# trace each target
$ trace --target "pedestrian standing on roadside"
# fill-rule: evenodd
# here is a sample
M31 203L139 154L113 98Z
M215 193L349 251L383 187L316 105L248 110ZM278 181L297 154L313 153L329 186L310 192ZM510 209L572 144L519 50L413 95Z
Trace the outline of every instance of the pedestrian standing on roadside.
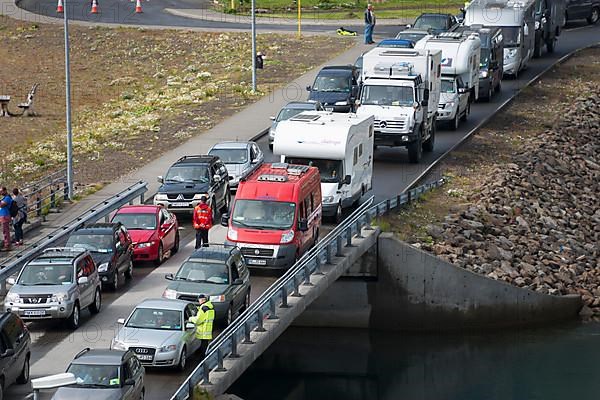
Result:
M372 4L368 4L365 13L365 29L364 33L365 37L365 44L373 44L374 42L372 37L374 28L376 23L376 18L374 13Z
M213 324L215 317L214 307L207 296L201 293L198 297L198 302L199 304L196 316L190 317L189 321L196 325L195 336L201 343L199 351L202 360L206 356L206 352L213 336Z
M207 204L207 200L208 200L206 196L202 196L198 205L194 208L193 219L193 226L196 231L196 239L195 248L197 249L201 247L209 247L208 235L209 231L213 224L212 213L211 207Z
M23 244L23 234L22 225L26 222L27 218L27 201L25 197L19 192L18 188L13 188L13 200L16 204L18 208L17 216L13 217L14 238L13 242L18 246Z
M10 210L13 200L11 196L9 195L6 187L0 187L0 224L2 228L4 246L2 250L9 251L11 246L10 228L11 218Z

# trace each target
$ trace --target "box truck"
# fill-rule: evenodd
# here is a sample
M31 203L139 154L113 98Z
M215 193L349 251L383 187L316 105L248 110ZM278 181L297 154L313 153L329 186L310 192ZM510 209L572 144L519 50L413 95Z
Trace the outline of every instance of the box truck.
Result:
M423 150L432 151L434 147L437 112L440 94L441 60L441 52L437 50L376 48L364 54L362 74L363 81L357 114L363 116L374 115L375 145L407 147L410 163L419 163Z
M348 114L325 112L306 111L280 123L278 130L279 134L275 137L273 153L282 157L280 161L292 164L314 166L319 169L321 180L321 190L323 198L323 217L334 217L336 222L341 222L343 210L357 204L360 199L372 186L373 168L374 122L373 116L358 116L352 113Z

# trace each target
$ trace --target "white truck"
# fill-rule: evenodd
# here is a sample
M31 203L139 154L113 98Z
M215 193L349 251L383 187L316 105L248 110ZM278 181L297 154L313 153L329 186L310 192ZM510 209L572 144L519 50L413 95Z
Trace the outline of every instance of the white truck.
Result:
M415 48L419 48L431 50L440 50L442 54L441 69L442 76L440 100L438 106L438 121L448 121L453 131L459 127L459 119L465 122L470 112L470 104L479 98L479 77L481 42L477 33L472 33L465 36L458 32L445 32L433 37L425 38L415 44Z
M362 73L363 81L357 114L363 116L375 115L375 145L407 147L410 163L418 163L422 156L422 151L432 151L434 146L438 105L440 95L441 55L440 50L404 49L374 48L363 56L363 66Z
M344 209L358 203L359 198L372 188L374 133L374 116L358 116L353 113L348 114L319 111L305 111L285 121L280 121L273 145L274 154L280 156L282 162L316 166L320 170L323 213L324 217L333 217L337 222L341 221Z

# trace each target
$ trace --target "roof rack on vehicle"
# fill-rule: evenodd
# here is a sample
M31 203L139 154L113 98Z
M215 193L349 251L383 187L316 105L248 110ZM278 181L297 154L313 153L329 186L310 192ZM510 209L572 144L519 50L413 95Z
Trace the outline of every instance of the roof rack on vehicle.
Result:
M74 359L76 359L80 357L91 350L88 346L87 348L85 348L75 355Z
M50 247L43 250L42 253L43 254L51 252L62 252L66 253L67 252L71 252L80 253L85 251L86 250L82 248L70 247Z

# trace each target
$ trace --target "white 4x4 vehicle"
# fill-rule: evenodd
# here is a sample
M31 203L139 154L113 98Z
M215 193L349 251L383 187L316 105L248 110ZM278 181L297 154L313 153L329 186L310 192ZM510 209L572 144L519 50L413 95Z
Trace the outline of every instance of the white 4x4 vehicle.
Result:
M16 279L10 277L6 282L13 285L5 299L5 310L16 313L24 320L53 319L65 319L72 329L76 329L80 323L80 311L87 307L93 315L101 310L101 282L94 262L88 250L69 248L50 248L24 266Z

